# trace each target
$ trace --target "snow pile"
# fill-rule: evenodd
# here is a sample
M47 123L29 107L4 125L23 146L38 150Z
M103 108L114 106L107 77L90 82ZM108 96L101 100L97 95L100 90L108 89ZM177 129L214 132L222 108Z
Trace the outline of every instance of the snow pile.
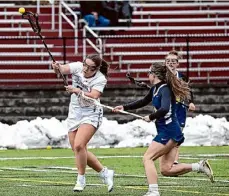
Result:
M47 119L42 119L38 117L30 122L26 120L17 122L16 124L9 126L9 125L0 123L0 148L15 148L19 149L38 148L42 148L48 146L48 145L66 148L70 147L69 145L65 121L60 121L55 118ZM148 123L142 120L137 120L124 124L120 124L116 121L107 120L105 117L103 123L89 144L92 147L126 147L147 146L152 140L152 138L157 134L154 122ZM186 128L184 129L185 141L182 145L189 146L206 146L229 145L229 122L224 118L214 118L208 115L199 115L194 118L187 118Z

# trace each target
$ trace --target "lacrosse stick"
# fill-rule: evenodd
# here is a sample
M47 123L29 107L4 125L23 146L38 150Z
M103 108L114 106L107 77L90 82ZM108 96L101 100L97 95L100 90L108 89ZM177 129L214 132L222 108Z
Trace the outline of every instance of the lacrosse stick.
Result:
M151 87L145 83L135 79L129 75L131 74L129 73L127 73L126 76L131 82L132 83L138 85L136 86L144 87L150 89Z
M47 51L53 62L56 62L50 51L47 46L47 45L44 40L41 34L41 28L39 24L38 18L38 14L30 12L25 12L22 14L22 18L25 19L27 19L29 22L33 30L39 37L43 43ZM68 86L67 80L66 79L59 69L58 68L58 72L62 78L64 82L65 86Z
M94 99L84 95L83 91L81 91L78 95L78 101L81 107L87 107L95 105L104 107L105 108L112 110L114 109L113 107L101 104L100 102ZM119 112L124 114L131 115L138 118L143 119L143 117L139 115L125 111L121 110Z
M129 72L128 74L127 72L126 76L131 82L132 83L138 86L143 87L148 89L152 88L150 86L145 83L135 79L136 78L131 77ZM176 102L181 104L182 105L187 108L189 108L189 106L181 102L177 101Z

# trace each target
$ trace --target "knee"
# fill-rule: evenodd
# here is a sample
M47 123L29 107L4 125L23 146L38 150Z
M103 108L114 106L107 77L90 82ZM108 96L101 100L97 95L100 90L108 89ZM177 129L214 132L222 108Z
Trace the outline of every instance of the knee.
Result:
M110 20L108 19L104 19L103 23L103 27L104 25L105 27L110 25Z
M145 164L145 162L150 161L154 161L155 160L155 156L153 155L150 156L149 154L145 153L143 157L143 164Z
M146 153L145 153L142 160L143 161L143 165L147 160L150 160Z
M76 144L75 143L72 150L75 152L79 152L83 150L84 148L85 150L85 145L84 145L80 143Z
M171 176L171 171L170 173L171 168L169 166L165 165L161 167L160 170L161 174L164 176Z

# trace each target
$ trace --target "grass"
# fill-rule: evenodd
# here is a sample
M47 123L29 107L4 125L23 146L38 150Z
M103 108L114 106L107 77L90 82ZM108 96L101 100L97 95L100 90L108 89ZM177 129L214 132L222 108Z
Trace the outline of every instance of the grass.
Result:
M49 167L62 167L75 168L73 154L70 149L34 150L4 150L0 151L0 195L3 196L41 196L66 196L74 195L87 196L91 195L104 196L102 195L138 196L143 195L147 189L147 183L144 174L144 170L141 157L146 149L144 148L130 148L116 149L112 149L92 149L90 150L98 156L115 156L110 158L100 158L101 162L110 168L114 169L117 175L115 178L115 188L113 192L108 194L107 189L101 182L96 173L92 170L87 170L87 187L83 193L73 193L72 190L76 177L76 172L72 170L63 168L55 169ZM213 195L224 196L229 196L229 145L222 147L181 147L181 153L182 157L179 161L186 162L196 162L203 158L207 154L212 154L210 161L215 174L216 182L212 184L205 176L193 172L180 177L164 177L159 174L159 183L160 191L162 196L193 196L198 195L209 196ZM137 157L122 158L114 157L122 155L137 156ZM29 159L18 159L23 157L31 158ZM15 159L3 159L1 158L17 158ZM58 157L55 159L52 157Z

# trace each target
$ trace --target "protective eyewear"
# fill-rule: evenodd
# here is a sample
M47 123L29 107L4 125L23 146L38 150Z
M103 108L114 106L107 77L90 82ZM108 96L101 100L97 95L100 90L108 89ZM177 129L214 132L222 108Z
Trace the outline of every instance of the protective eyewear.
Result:
M87 67L85 68L91 71L94 71L98 68L95 66L88 65L84 60L83 65L85 67Z
M166 59L165 62L168 63L177 64L178 63L178 59Z

